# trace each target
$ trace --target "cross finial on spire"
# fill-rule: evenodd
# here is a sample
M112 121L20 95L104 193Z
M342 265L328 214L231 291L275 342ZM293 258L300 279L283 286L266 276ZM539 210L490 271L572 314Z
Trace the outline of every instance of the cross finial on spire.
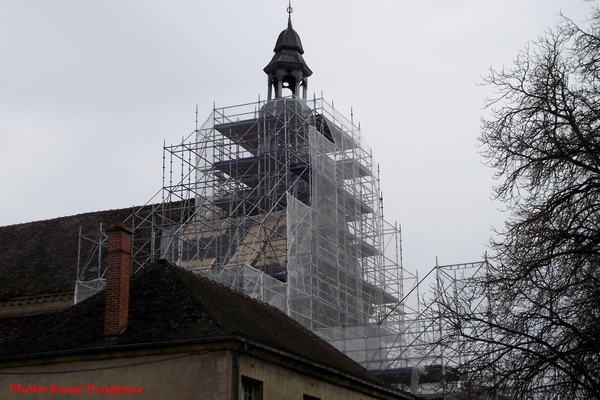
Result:
M289 5L287 9L288 14L289 14L290 19L291 17L291 13L293 12L293 8L291 6L291 0L289 0Z

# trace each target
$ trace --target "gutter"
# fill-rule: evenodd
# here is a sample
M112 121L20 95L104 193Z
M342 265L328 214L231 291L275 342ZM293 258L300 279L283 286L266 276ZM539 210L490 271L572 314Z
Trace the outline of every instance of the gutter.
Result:
M239 359L241 355L247 352L248 346L245 342L240 350L234 351L233 356L232 381L233 388L232 393L232 400L236 400L240 399L240 374Z

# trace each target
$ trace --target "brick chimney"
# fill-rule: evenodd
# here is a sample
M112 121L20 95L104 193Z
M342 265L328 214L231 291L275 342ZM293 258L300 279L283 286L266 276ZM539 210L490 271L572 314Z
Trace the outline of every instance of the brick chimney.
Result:
M132 232L119 223L111 229L107 229L108 239L105 299L105 309L104 332L104 336L115 336L124 331L128 321L129 291Z

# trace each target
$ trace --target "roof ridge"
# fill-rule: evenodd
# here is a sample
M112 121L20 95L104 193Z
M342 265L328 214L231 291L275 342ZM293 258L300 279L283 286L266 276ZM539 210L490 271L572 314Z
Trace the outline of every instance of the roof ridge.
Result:
M128 209L136 210L134 209L145 207L145 206L134 206L119 208L113 208L104 210L96 211L83 212L75 214L61 216L44 219L34 220L25 222L21 222L5 225L0 226L0 228L11 227L22 225L27 225L37 223L48 222L52 222L63 219L74 218L89 215L107 213L118 211L124 211Z

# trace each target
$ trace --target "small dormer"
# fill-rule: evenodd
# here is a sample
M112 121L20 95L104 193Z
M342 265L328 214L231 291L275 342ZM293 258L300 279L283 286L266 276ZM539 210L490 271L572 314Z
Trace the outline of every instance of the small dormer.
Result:
M302 89L301 99L306 99L307 95L308 77L313 74L301 55L304 53L299 35L293 30L291 19L291 8L288 8L289 17L287 29L281 32L277 40L274 50L275 54L269 64L264 68L264 72L268 75L268 100L273 99L273 91L275 98L282 97L288 93L283 94L283 89L289 89L292 96L299 96Z

